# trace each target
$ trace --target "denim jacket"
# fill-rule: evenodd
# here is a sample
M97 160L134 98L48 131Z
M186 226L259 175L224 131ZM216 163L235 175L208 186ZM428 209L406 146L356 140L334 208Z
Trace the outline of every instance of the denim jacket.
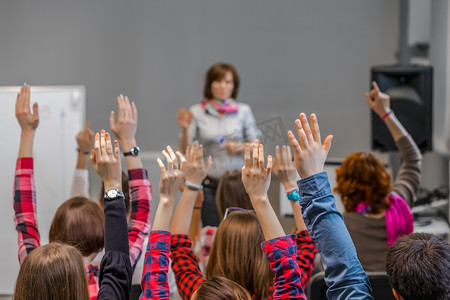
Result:
M372 299L370 283L357 257L357 253L351 238L345 225L341 213L336 209L334 196L332 194L327 175L324 171L300 180L297 182L300 192L300 204L302 207L303 217L309 233L315 244L322 258L325 271L325 281L328 287L327 294L328 299Z

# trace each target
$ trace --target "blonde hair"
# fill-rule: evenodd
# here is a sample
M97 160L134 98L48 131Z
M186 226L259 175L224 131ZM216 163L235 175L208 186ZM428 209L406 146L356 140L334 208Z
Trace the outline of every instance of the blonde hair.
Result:
M214 276L200 285L191 299L204 300L227 300L231 299L236 300L250 300L252 299L248 291L240 285L233 281L225 277L221 276Z
M88 300L89 298L87 279L82 257L79 251L74 247L60 243L54 242L34 249L26 258L21 266L15 287L14 300L25 300L29 299L38 300L58 299L77 300Z
M265 239L259 221L254 213L245 211L236 211L229 214L225 220L218 227L211 249L209 260L206 269L206 278L209 279L215 276L223 276L237 283L243 287L258 299L266 299L269 295L269 289L272 285L274 275L270 268L269 264L261 248L261 244Z

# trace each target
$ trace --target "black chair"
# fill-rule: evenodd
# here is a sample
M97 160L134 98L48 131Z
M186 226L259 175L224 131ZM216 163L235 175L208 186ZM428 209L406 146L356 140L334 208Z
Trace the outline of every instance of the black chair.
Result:
M375 300L396 300L392 293L392 289L389 284L386 272L366 272L371 284L372 288L372 295ZM311 279L307 289L307 298L310 300L327 300L326 292L328 288L324 280L324 272L319 272L314 275Z

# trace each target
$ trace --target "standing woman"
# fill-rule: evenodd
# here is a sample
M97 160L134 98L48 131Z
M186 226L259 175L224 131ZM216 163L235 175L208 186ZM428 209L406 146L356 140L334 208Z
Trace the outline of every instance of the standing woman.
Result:
M241 168L244 163L243 153L245 144L259 138L260 134L256 126L253 114L249 105L236 102L240 85L239 75L233 65L225 63L216 63L210 67L206 74L203 99L200 103L192 106L188 112L183 108L177 113L177 122L182 128L182 133L180 139L180 148L184 153L186 149L195 139L204 146L204 153L213 157L213 163L203 184L204 199L201 212L203 226L218 226L220 221L215 198L219 179L227 170Z

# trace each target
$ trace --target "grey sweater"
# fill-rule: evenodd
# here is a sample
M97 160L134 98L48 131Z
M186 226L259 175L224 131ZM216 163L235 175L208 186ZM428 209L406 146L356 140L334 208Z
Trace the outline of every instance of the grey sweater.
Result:
M372 218L353 212L348 212L344 214L344 220L350 234L355 245L359 259L365 271L385 271L385 257L388 250L385 217L376 218ZM406 200L409 206L412 207L415 195L418 189L421 179L421 164L422 156L417 146L410 135L400 138L396 144L402 156L403 160L395 181L392 190Z

